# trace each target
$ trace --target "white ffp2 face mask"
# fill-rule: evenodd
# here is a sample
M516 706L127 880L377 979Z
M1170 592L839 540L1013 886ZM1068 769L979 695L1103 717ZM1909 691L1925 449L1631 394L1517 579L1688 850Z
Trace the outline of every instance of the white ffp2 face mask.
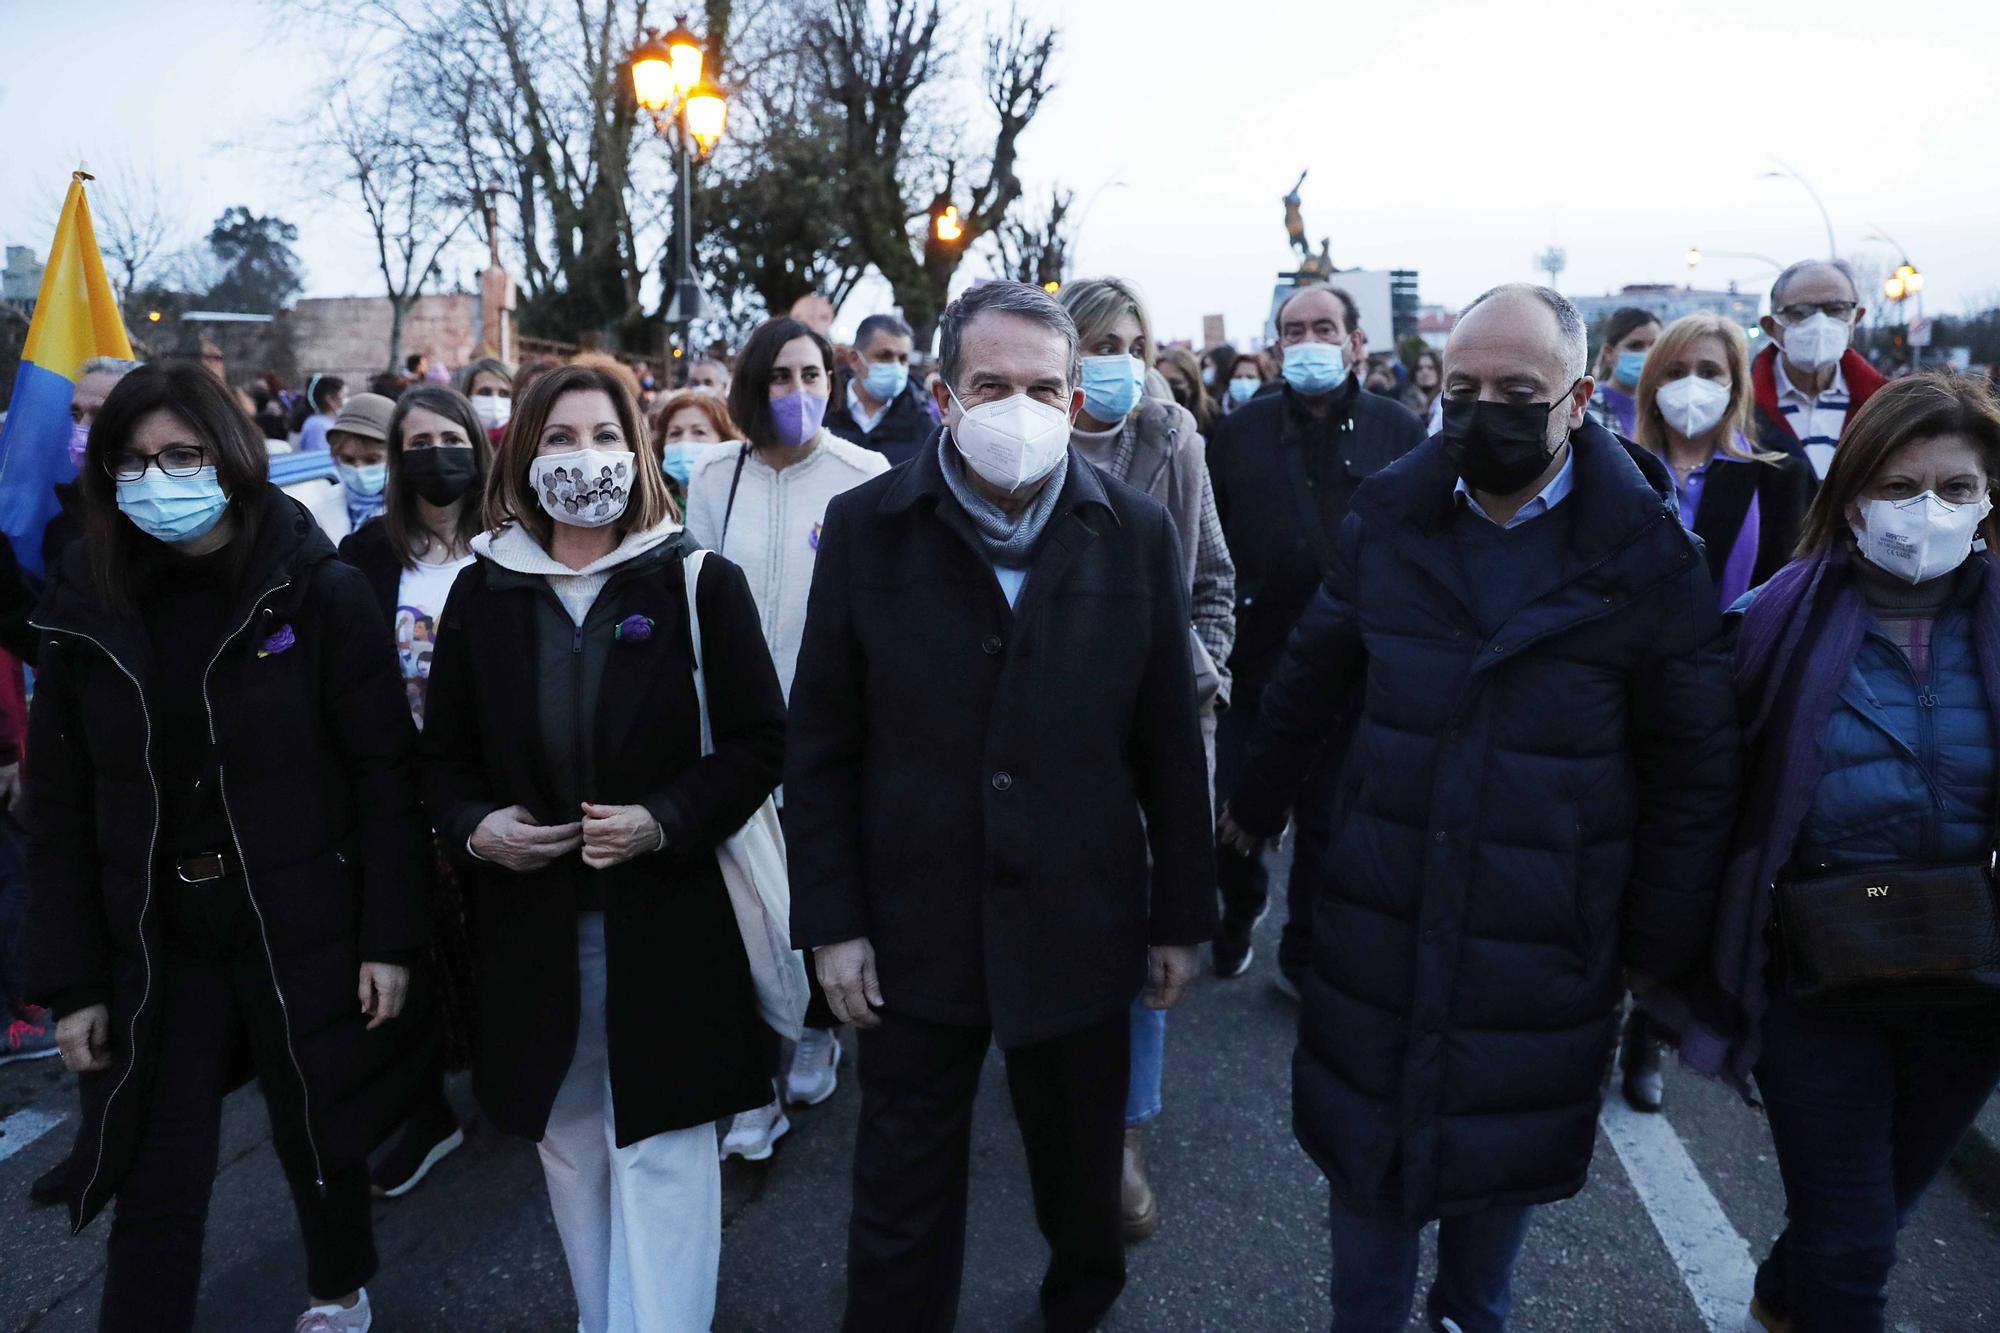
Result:
M1667 425L1685 439L1698 440L1714 428L1722 419L1730 404L1732 393L1729 386L1693 374L1663 384L1657 392L1655 401Z
M1851 525L1860 553L1874 565L1915 585L1957 569L1969 555L1978 526L1994 508L1991 496L1982 496L1978 502L1954 505L1939 498L1933 491L1927 491L1911 500L1869 500L1859 504L1861 524Z
M1838 363L1850 345L1851 327L1844 322L1835 320L1821 310L1800 323L1783 329L1782 349L1791 362L1816 372L1824 370Z
M1068 449L1071 427L1068 411L1019 394L968 409L947 386L962 415L959 424L951 430L952 441L968 465L991 485L1013 492L1040 481L1050 474Z

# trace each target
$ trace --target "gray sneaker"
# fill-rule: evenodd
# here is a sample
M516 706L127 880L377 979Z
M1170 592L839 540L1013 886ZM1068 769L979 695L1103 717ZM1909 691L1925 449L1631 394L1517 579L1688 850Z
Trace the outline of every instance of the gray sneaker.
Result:
M324 1305L310 1307L296 1320L293 1333L365 1333L372 1327L372 1312L367 1292L365 1288L359 1291L357 1302L352 1306Z

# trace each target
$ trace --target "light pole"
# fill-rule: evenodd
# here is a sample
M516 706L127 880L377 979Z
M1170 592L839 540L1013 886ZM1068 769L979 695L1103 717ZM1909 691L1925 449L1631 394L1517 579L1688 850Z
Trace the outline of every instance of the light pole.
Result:
M1760 179L1790 179L1801 185L1809 195L1820 213L1825 228L1829 250L1829 258L1838 258L1834 228L1826 208L1818 192L1798 171L1784 162L1774 159L1781 170L1761 172Z
M673 29L663 37L653 29L631 56L631 77L636 103L649 113L657 130L671 141L676 182L675 220L676 252L674 294L665 315L668 324L680 325L683 348L688 343L690 322L706 314L706 302L692 264L691 178L695 164L705 161L723 134L728 108L723 93L703 75L704 53L700 39L687 27L685 14L679 14Z
M1911 263L1903 247L1879 228L1867 239L1889 245L1901 256L1900 263L1883 285L1883 293L1886 298L1904 308L1906 316L1905 340L1911 357L1912 371L1920 369L1921 349L1913 339L1916 327L1923 317L1922 291L1925 285L1925 275ZM1917 300L1914 315L1910 314L1906 303L1913 297Z
M1721 251L1705 251L1697 246L1690 246L1685 255L1685 262L1691 270L1707 258L1749 260L1766 265L1775 271L1782 272L1784 265L1771 257L1753 252Z

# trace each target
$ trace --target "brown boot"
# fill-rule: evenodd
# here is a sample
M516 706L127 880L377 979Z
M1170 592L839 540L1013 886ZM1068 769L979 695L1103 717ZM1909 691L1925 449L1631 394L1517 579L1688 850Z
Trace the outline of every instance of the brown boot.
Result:
M1122 1177L1122 1214L1124 1239L1129 1242L1145 1240L1157 1231L1159 1224L1158 1203L1150 1183L1141 1127L1129 1126L1125 1128Z

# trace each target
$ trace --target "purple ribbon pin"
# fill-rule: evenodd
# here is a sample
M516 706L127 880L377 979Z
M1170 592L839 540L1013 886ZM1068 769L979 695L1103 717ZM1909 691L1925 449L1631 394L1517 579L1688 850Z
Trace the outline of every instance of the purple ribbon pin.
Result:
M624 619L614 629L614 638L619 641L630 643L646 643L653 635L656 624L653 620L642 615L635 614Z
M293 629L289 624L285 624L263 641L258 652L259 657L267 657L285 652L296 644L296 636Z

